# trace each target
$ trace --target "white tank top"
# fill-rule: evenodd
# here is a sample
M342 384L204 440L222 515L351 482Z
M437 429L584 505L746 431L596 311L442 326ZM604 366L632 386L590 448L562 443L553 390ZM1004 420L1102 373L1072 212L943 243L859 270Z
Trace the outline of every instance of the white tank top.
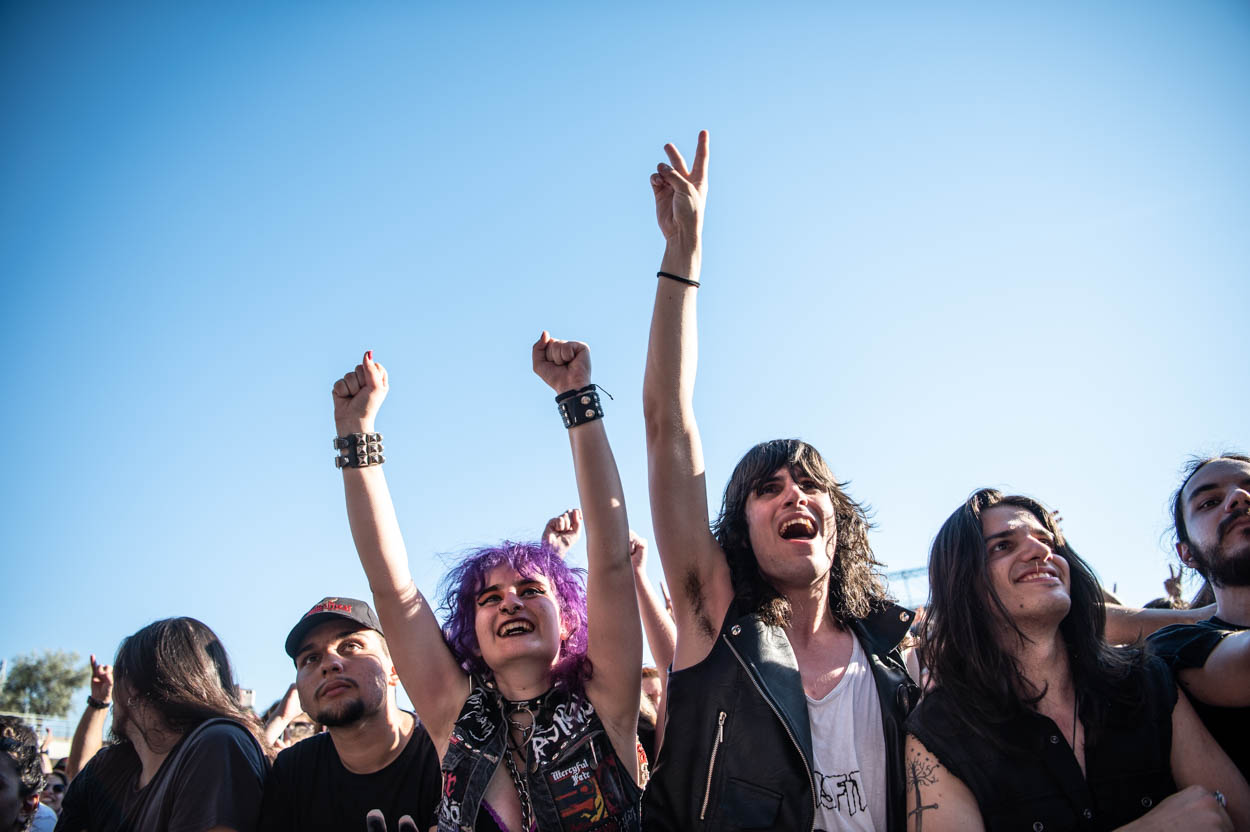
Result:
M864 652L857 638L852 633L853 649L845 674L832 691L819 700L806 697L812 736L817 807L816 830L826 832L838 830L872 832L886 825L886 761L881 710L875 683Z

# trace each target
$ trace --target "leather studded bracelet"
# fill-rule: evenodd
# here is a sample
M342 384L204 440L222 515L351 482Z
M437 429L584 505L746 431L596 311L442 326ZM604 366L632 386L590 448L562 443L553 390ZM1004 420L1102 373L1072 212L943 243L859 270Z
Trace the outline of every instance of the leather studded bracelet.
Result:
M570 390L555 397L565 428L570 428L603 418L604 414L596 386L592 384L580 389Z
M345 436L337 437L333 440L333 447L340 451L335 460L336 469L349 468L362 468L385 463L381 433L354 433Z

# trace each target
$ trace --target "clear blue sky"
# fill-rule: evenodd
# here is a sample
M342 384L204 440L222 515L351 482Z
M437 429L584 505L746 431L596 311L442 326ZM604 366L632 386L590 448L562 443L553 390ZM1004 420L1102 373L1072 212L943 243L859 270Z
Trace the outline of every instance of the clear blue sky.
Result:
M371 347L390 370L393 390L381 417L388 472L420 586L432 591L450 553L505 537L535 537L547 517L575 503L570 457L550 393L529 369L529 346L541 329L590 342L635 528L650 536L640 395L648 322L661 246L647 178L668 139L689 150L700 127L712 130L713 160L701 305L702 353L697 399L715 504L732 465L754 441L785 435L811 440L876 513L875 551L893 569L924 565L933 532L970 491L985 484L1026 492L1062 510L1071 541L1133 603L1159 596L1168 561L1166 501L1187 454L1250 445L1246 315L1250 300L1250 6L1241 1L1012 4L968 3L628 5L408 4L4 4L0 18L0 256L7 391L0 421L9 440L0 542L7 598L0 657L53 647L111 656L121 638L160 616L196 615L219 632L262 708L293 678L281 641L300 613L324 595L367 596L332 465L330 384Z

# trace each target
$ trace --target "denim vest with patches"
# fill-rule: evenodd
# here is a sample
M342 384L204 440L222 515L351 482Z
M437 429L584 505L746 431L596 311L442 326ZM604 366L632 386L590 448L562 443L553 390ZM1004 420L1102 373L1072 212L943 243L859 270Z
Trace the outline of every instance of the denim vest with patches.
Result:
M558 684L546 696L545 706L535 715L536 725L528 754L533 758L526 778L538 832L639 832L641 791L616 754L601 721L588 699ZM476 677L472 679L472 689L453 728L441 765L443 784L437 819L439 832L472 832L488 785L507 752L507 723L498 691Z

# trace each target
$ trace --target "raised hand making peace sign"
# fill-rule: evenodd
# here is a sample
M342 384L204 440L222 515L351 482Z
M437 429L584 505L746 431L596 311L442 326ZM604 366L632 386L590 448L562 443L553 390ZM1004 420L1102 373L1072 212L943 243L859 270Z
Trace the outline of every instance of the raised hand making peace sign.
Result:
M694 247L701 233L708 182L709 135L706 130L700 132L693 164L690 168L674 144L669 143L663 147L672 164L658 164L656 173L651 175L650 179L656 202L657 221L668 244Z

